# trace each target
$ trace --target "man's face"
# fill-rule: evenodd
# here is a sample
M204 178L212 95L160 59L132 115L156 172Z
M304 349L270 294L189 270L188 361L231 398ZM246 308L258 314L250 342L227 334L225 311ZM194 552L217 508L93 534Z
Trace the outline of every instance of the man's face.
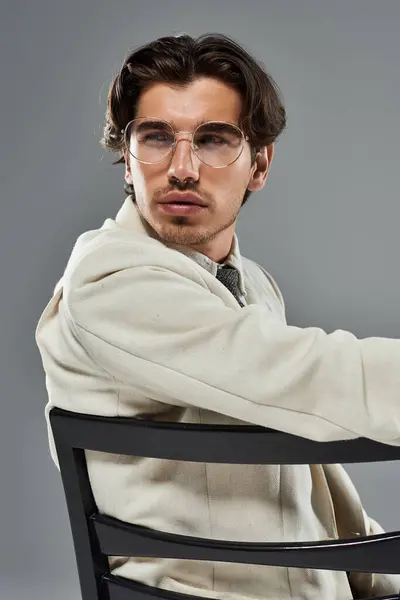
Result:
M251 165L250 145L246 141L241 155L234 163L224 168L214 168L205 164L192 152L189 135L178 135L176 148L163 160L154 165L141 163L125 152L126 167L125 180L134 186L137 207L143 217L164 242L188 246L208 256L217 262L222 262L230 252L236 220L238 216L246 189L256 191L264 185L273 155L273 145L263 149L255 164ZM226 121L237 125L241 109L240 93L218 80L210 78L201 78L183 88L161 83L151 84L140 96L135 117L152 117L169 122L175 131L193 132L197 124L203 121ZM168 214L159 202L162 197L171 192L193 192L202 198L208 207L191 214Z

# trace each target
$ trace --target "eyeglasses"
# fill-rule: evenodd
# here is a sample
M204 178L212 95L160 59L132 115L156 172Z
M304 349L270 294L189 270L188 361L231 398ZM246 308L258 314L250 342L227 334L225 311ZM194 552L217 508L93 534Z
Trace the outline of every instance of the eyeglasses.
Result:
M221 121L209 121L198 126L194 132L179 131L175 132L168 122L150 117L142 117L130 121L123 130L125 144L132 156L140 162L147 164L154 164L162 161L174 150L178 142L177 134L189 134L191 138L191 147L194 154L205 164L214 168L224 168L235 162L242 154L245 142L249 139L240 128L233 124Z

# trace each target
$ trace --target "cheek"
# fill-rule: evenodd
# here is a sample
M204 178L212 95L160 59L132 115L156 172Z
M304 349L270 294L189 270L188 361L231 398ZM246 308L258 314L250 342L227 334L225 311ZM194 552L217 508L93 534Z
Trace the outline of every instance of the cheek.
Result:
M245 149L245 150L236 162L224 169L224 178L229 187L237 192L241 192L246 189L251 177L251 158L249 150Z
M153 186L160 182L162 179L166 179L165 167L161 169L160 165L147 165L136 161L134 177L135 175L145 186Z
M250 169L246 166L233 166L227 168L223 170L226 171L223 175L219 174L219 190L224 190L233 197L243 193L247 187L250 177Z
M146 165L141 164L137 161L133 162L135 163L131 163L131 174L133 182L135 189L143 189L146 187L146 183L148 179L148 175L146 173Z

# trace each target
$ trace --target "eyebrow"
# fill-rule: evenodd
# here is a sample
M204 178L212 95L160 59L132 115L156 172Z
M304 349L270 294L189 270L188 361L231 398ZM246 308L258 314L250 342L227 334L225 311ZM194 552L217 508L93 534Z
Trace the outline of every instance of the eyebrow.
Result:
M146 121L146 125L151 125L149 126L155 127L161 121L165 121L165 119L154 117L150 119L152 120ZM193 130L194 130L199 126L205 123L207 123L211 121L215 121L215 119L200 119L195 122L193 126ZM179 130L175 121L166 121L166 122L170 123L175 131ZM231 123L227 121L226 123L230 124ZM236 126L239 127L238 123ZM216 120L219 121L219 119Z
M199 126L205 123L217 121L222 121L219 119L198 119L193 125L193 130L197 128ZM178 130L178 128L175 122L174 121L170 121L171 124L175 130ZM226 122L222 120L223 122L224 123L231 124L230 122L226 121Z

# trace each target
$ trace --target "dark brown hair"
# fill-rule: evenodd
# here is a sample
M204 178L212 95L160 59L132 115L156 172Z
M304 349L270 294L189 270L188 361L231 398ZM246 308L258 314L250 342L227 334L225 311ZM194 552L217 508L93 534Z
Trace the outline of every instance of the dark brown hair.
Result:
M259 149L270 144L276 140L286 126L286 114L278 86L266 71L263 65L232 39L222 34L204 34L195 39L183 33L177 36L163 37L140 47L129 54L115 78L109 90L106 117L101 145L106 149L121 152L121 157L112 164L126 163L122 151L125 145L122 131L131 119L135 118L136 108L140 94L148 84L157 82L184 86L201 77L214 77L240 92L242 100L242 109L238 124L249 138L252 164ZM124 187L125 193L134 195L133 185L125 183ZM247 189L242 203L246 202L251 193Z

